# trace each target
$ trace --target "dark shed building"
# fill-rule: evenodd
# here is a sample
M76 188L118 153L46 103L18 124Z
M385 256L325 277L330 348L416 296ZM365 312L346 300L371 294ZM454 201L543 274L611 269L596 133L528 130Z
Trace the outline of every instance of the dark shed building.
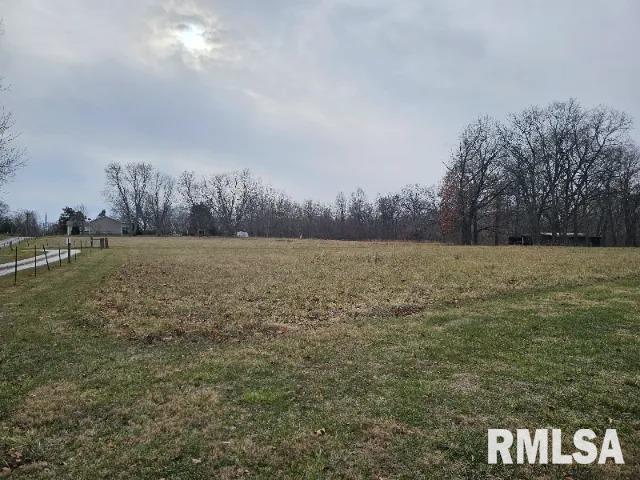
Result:
M566 236L559 234L555 234L548 232L544 232L540 234L540 245L559 245L586 246L597 247L601 246L601 236L588 236L583 233L579 233L575 234L572 232L567 233ZM516 235L508 237L508 243L511 245L532 245L533 243L531 235Z

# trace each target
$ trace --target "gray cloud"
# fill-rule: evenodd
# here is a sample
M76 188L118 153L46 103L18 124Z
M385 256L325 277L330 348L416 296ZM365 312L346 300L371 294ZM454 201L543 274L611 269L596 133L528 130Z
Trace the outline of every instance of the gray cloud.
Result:
M501 118L532 103L540 104L575 96L587 106L605 103L638 117L640 102L634 86L640 67L633 49L639 42L640 7L633 1L552 2L468 1L447 2L338 0L326 1L139 1L86 2L67 0L0 0L6 34L0 39L0 73L12 87L1 99L14 114L31 162L1 194L13 207L32 207L53 217L64 204L86 203L93 211L101 208L102 170L107 161L146 160L174 174L186 168L209 172L247 167L298 198L332 199L337 191L363 186L370 194L396 189L407 182L436 183L461 128L474 117L485 113Z

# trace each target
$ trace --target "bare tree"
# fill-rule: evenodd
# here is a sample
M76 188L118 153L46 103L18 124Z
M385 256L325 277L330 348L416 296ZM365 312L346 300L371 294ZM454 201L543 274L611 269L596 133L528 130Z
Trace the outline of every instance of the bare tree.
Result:
M133 233L137 234L145 232L148 226L148 217L145 212L149 195L149 189L154 170L153 166L147 163L128 163L124 166L117 163L111 163L105 168L106 182L105 197L112 207L131 227Z
M147 198L147 212L151 223L156 234L167 234L170 230L171 211L174 198L175 179L156 170L152 173Z
M510 117L510 123L501 129L502 138L508 154L505 165L509 180L513 185L517 203L523 205L527 218L527 229L536 243L545 224L560 243L575 239L580 225L588 226L586 211L592 209L594 201L601 192L606 178L612 171L611 152L627 142L627 133L632 123L624 113L603 107L585 111L574 99L566 102L556 102L545 108L533 107Z
M616 150L613 156L614 166L604 180L598 204L600 209L599 213L601 220L601 232L609 236L613 245L638 246L638 229L640 225L640 149L632 144Z
M401 212L400 195L391 193L383 196L379 196L376 201L376 206L379 236L384 239L393 239L398 238L398 234Z
M467 126L461 135L459 143L448 166L450 180L455 186L455 204L460 232L460 241L464 244L478 243L481 227L479 223L482 210L489 206L504 188L500 181L501 177L500 173L504 151L497 124L494 120L488 117L482 117Z
M187 233L195 235L206 234L212 234L216 232L214 216L213 206L205 201L205 182L197 179L194 171L184 171L179 177L177 187L185 206L185 210L188 212L186 221Z
M25 151L17 143L17 139L19 135L15 130L15 123L11 113L7 111L4 106L0 106L0 188L5 184L13 177L17 170L25 164ZM2 83L2 77L0 77L0 93L6 90ZM0 21L0 36L2 33L2 24Z
M111 206L114 211L133 229L134 221L134 210L132 206L130 187L125 175L124 168L121 164L113 162L109 164L105 169L105 185L104 195L105 199Z
M625 148L628 144L628 132L631 127L631 120L626 114L606 107L601 106L586 112L575 121L572 131L573 135L573 147L570 165L565 175L565 184L569 183L573 195L566 200L567 205L565 216L566 220L561 231L566 234L571 223L573 232L577 232L581 214L586 217L586 211L590 209L601 191L603 183L611 176L615 174L623 164L616 162L616 153L621 149L626 153ZM588 226L586 220L583 225Z
M412 184L404 187L399 194L399 201L403 223L403 238L407 239L422 240L428 238L433 239L435 230L428 232L428 227L437 225L437 214L436 195L433 189L419 184Z
M16 141L18 134L13 130L14 124L11 114L2 107L0 111L0 187L9 181L14 175L17 170L24 165L24 150L17 145Z
M349 236L353 239L360 239L369 238L370 234L370 227L373 216L373 208L367 198L366 194L362 188L357 188L356 191L351 194L348 207L348 224L350 228Z
M197 179L194 171L184 171L180 176L178 180L178 190L184 201L188 207L192 207L195 205L203 203L203 186Z
M336 197L334 204L334 217L337 223L337 232L338 238L344 239L346 235L347 206L347 200L343 192L339 192Z
M27 236L38 236L41 232L40 223L36 212L29 210L21 210L14 214L12 221L14 225L14 233L15 233Z
M640 150L636 145L632 145L624 150L620 172L618 178L619 192L622 214L624 222L625 246L638 246L638 229L640 225Z
M226 233L231 234L236 232L248 213L250 204L254 200L257 187L257 183L248 170L242 170L224 174L220 174L210 177L205 183L205 200L217 213L219 218Z
M152 165L142 162L138 163L130 163L125 166L126 176L131 187L131 191L134 209L135 213L134 218L135 233L141 233L146 231L148 227L148 217L145 213L145 206L149 193L149 188L154 169Z

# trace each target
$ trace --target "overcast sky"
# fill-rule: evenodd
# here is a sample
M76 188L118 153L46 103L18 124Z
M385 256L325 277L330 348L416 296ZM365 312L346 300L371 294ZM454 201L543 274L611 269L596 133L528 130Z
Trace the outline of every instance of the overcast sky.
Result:
M371 198L410 183L436 184L461 129L478 115L488 114L499 118L530 105L575 97L587 107L603 103L626 111L640 123L640 25L640 1L541 1L295 0L159 1L139 0L0 0L5 35L0 40L0 74L10 89L0 95L0 102L13 112L21 143L28 149L28 164L0 194L12 208L32 208L55 219L64 205L86 204L92 217L102 208L103 170L108 162L146 161L173 175L186 169L209 173L246 168L296 198L332 201L337 192L363 187Z

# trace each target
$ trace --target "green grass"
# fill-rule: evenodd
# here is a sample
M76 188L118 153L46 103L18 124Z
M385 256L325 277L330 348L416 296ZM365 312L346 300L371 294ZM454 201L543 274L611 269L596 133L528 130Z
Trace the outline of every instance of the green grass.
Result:
M0 279L0 465L12 468L11 478L637 478L640 474L640 251L628 249L470 248L412 244L257 240L119 239L110 250L97 251L71 265L33 277L21 275L15 288L8 279ZM601 436L606 428L617 428L626 462L625 466L487 466L486 461L486 429L497 428L592 428Z

